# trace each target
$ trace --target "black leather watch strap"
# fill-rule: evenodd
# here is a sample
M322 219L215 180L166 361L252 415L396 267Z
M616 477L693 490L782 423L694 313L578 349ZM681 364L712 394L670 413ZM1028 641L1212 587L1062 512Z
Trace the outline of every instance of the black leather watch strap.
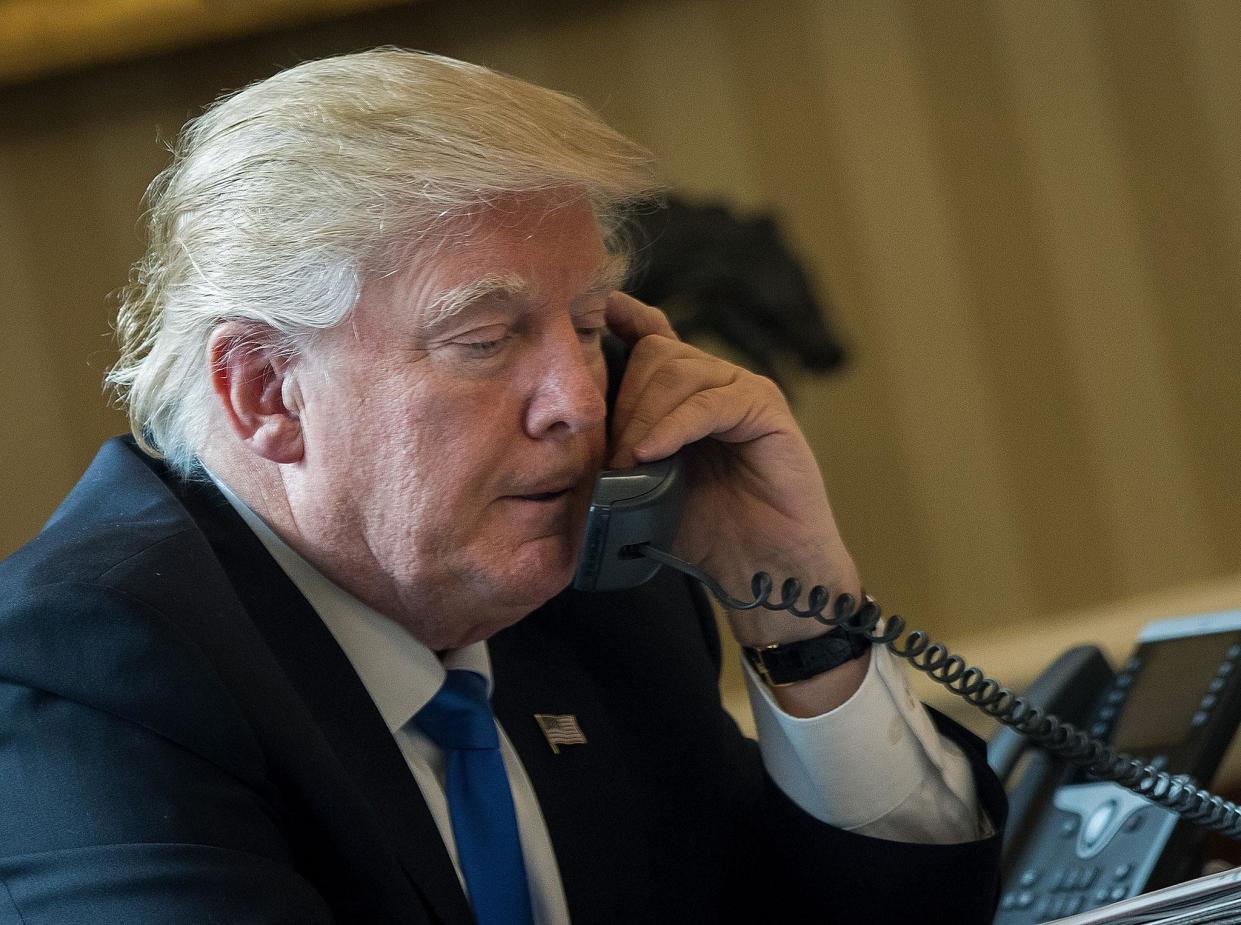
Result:
M769 686L782 686L799 682L823 673L860 656L871 647L870 640L859 634L850 634L838 626L821 636L788 644L776 644L760 647L743 647L744 656Z

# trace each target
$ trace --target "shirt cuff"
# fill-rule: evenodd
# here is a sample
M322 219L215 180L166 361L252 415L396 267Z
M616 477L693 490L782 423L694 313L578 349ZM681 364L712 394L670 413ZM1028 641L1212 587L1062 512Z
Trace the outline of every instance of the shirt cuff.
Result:
M820 717L794 718L779 708L765 684L743 659L743 667L765 768L776 783L799 807L820 821L846 830L903 841L943 843L972 840L988 827L977 805L970 765L958 749L938 733L922 705L913 697L900 666L885 647L874 646L863 683L845 703Z

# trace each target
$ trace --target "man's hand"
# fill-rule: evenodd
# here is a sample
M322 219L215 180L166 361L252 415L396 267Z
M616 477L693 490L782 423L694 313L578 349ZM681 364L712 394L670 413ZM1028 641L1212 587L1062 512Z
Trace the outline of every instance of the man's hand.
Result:
M777 586L787 577L798 577L807 591L814 584L824 584L833 594L848 593L859 600L858 573L838 533L818 465L782 394L773 382L683 343L676 336L663 313L624 294L614 293L608 301L607 324L632 350L614 411L609 467L620 468L661 459L686 446L688 492L684 514L673 552L704 569L738 597L748 597L753 572L770 571ZM810 716L832 708L854 691L865 673L866 656L833 671L776 692L784 708ZM742 645L786 643L823 634L825 627L816 621L764 610L728 613L734 635Z

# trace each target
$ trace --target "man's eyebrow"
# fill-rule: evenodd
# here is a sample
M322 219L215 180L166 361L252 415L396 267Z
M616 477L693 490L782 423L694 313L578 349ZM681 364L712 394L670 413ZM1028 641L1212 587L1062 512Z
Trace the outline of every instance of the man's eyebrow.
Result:
M444 290L437 295L427 310L425 319L421 326L425 332L431 332L448 322L474 305L493 297L512 297L530 294L530 286L526 279L516 274L491 274L466 284ZM610 254L599 266L589 280L584 290L584 294L613 291L620 288L626 279L629 268L629 260L624 254Z
M426 330L433 330L460 314L468 308L488 298L498 296L514 296L529 292L529 283L522 277L517 275L491 274L464 285L444 290L439 293L428 308L423 326Z

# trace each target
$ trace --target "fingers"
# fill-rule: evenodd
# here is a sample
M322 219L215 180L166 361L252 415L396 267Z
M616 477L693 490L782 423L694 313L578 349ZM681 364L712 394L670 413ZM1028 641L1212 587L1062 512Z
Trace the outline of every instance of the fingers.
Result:
M734 443L763 436L770 432L752 426L764 416L753 400L754 396L732 384L727 386L695 392L653 424L631 445L634 458L639 462L663 458L676 452L686 445L708 437L714 437L726 443Z
M614 291L608 298L605 318L609 328L632 348L613 414L613 451L609 466L621 468L666 457L687 444L710 436L729 444L758 438L792 424L784 398L774 383L681 342L663 312L623 293Z
M649 335L655 335L673 340L679 340L676 334L664 313L658 309L647 305L627 294L617 291L610 294L607 300L605 312L605 319L609 328L628 345L632 348L641 339Z
M687 345L656 336L649 336L638 342L632 350L613 410L612 427L613 445L617 451L627 450L680 400L684 399L692 389L711 388L725 383L730 374L725 365ZM628 461L619 465L633 465Z
M685 344L649 335L635 345L614 411L611 467L620 468L669 456L686 444L711 436L724 443L738 443L759 438L792 425L783 397L772 382Z

